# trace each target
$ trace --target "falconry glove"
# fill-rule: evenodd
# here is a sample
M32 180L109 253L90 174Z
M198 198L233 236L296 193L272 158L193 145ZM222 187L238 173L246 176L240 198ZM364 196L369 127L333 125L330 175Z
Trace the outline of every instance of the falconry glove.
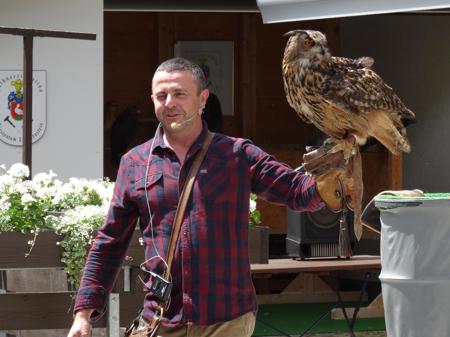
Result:
M352 158L345 160L343 151L334 152L330 152L332 146L326 143L319 148L315 149L307 148L308 152L303 155L303 166L306 172L315 178L319 194L326 204L333 210L341 210L344 201L350 209L353 209L355 199L354 190L354 176L352 173Z

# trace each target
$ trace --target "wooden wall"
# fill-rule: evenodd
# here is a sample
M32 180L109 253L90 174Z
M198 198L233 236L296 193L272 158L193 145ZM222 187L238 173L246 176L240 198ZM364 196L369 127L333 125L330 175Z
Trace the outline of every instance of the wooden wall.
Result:
M268 152L274 154L278 159L295 167L301 165L301 156L308 139L311 135L312 127L302 122L287 103L282 83L281 64L286 38L282 36L287 31L304 28L321 30L327 35L331 49L334 54L339 54L339 25L337 20L319 20L311 22L288 23L264 25L259 14L222 13L162 13L140 12L105 12L104 29L105 102L113 100L119 104L118 112L128 105L138 105L143 113L134 143L138 144L151 137L157 125L149 95L152 75L159 63L168 58L173 57L174 44L180 40L225 40L234 42L234 86L235 108L234 115L224 117L224 134L249 138ZM388 173L390 167L397 167L398 161L390 161L385 150L377 147L364 154L364 171L366 182L365 202L371 199L374 194L391 186L392 176ZM286 233L285 208L260 202L263 222L271 227L271 233ZM105 175L115 179L110 159L108 133L105 137ZM115 115L105 115L105 125L109 126Z

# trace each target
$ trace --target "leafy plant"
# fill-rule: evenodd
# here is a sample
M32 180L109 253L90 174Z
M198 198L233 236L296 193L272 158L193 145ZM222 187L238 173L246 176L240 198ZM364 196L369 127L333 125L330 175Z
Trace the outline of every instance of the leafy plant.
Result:
M112 196L113 183L103 180L92 180L72 178L65 184L55 178L56 174L51 171L47 173L38 173L30 181L28 167L17 162L7 171L5 166L0 166L4 173L0 177L0 232L17 231L24 233L34 233L34 239L29 242L31 252L40 231L50 229L62 235L62 240L56 243L62 247L62 261L67 273L68 281L74 289L78 288L80 278L85 261L87 246L92 243L94 231L102 225Z
M31 251L41 230L53 230L62 236L62 240L57 243L62 249L62 259L69 283L73 289L77 289L85 262L87 246L91 244L94 238L94 233L103 223L112 195L114 184L106 180L92 180L71 178L68 183L63 183L57 179L54 172L36 174L33 178L29 179L29 168L17 162L7 171L5 166L0 166L0 170L5 171L0 176L0 232L17 231L24 233L34 233L34 239L29 242ZM261 216L256 204L256 195L252 193L250 197L249 220L249 226L255 226L261 223Z
M249 217L249 226L252 227L253 227L261 223L261 216L260 212L257 208L257 204L256 202L257 198L256 194L251 193L250 198Z

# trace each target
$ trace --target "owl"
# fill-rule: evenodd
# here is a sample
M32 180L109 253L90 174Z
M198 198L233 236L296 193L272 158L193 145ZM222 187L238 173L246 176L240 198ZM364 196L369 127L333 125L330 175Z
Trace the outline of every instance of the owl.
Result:
M371 137L375 138L394 154L411 151L411 147L407 137L405 125L414 121L415 117L414 113L406 107L390 86L384 83L381 77L372 70L373 59L369 57L363 57L356 59L331 56L325 35L319 31L303 30L296 30L285 33L289 38L286 45L282 62L282 71L285 91L288 102L304 122L313 124L331 138L327 141L335 145L335 151L342 150L345 158L352 161L352 171L360 182L356 187L359 201L359 205L355 206L355 219L361 227L359 218L362 195L362 178L359 145L363 145ZM355 227L357 237L362 235L362 229Z

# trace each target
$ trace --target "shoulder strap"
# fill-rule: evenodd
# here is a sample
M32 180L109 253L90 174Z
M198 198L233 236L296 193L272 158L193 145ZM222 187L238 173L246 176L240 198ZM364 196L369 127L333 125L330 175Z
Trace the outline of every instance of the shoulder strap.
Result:
M208 131L206 138L200 151L197 155L190 169L185 183L182 190L179 201L173 225L169 246L167 261L167 268L164 274L166 280L169 276L176 246L178 239L182 221L189 196L197 173L205 155L212 140L214 136L214 133Z

